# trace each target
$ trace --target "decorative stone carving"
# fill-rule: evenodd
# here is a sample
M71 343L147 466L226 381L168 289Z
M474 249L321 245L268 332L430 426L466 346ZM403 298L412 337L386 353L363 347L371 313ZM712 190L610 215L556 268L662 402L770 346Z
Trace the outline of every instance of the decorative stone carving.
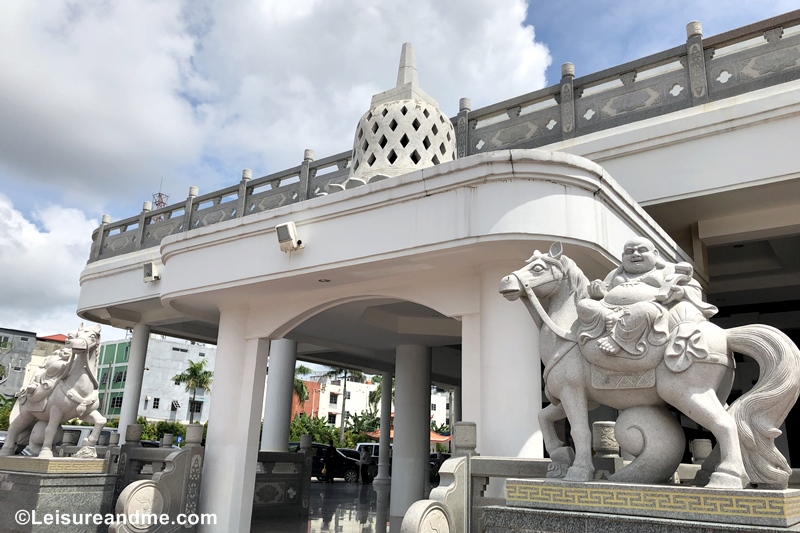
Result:
M689 264L664 262L651 241L639 237L626 243L621 265L602 280L589 281L573 261L562 254L561 243L555 243L548 253L535 252L524 267L501 280L500 292L509 300L521 299L540 328L540 352L544 365L545 393L552 403L539 414L546 447L554 461L569 465L565 481L590 481L594 473L587 405L593 401L621 410L615 433L621 449L637 458L612 476L611 481L660 482L670 478L680 461L685 443L682 430L665 406L672 405L716 436L719 449L705 464L697 479L708 477L709 488L742 488L751 482L765 488L787 488L791 468L773 443L785 418L800 394L800 351L786 335L770 326L752 325L723 330L707 320L717 309L700 300L701 292ZM730 392L734 367L732 351L750 356L760 365L760 378L751 389L726 408L724 401ZM592 369L628 376L623 389L596 387ZM574 462L563 450L569 450L556 434L554 421L568 418L576 448ZM641 379L652 370L655 380ZM550 301L546 312L539 298Z
M439 502L431 500L419 500L410 507L405 514L400 529L400 533L449 533L454 530L452 527L452 521L449 515L447 508Z
M97 356L100 344L100 326L85 327L82 323L77 331L69 333L64 349L47 358L27 387L23 388L19 394L20 413L11 424L4 444L0 452L0 457L13 455L21 433L30 431L30 449L41 458L53 458L52 448L61 424L75 417L94 424L92 432L83 444L85 448L76 457L96 457L94 447L107 420L99 413L98 383L96 379Z
M593 447L596 453L600 455L617 455L619 451L619 445L616 440L614 428L615 422L611 421L599 421L593 423Z
M370 110L362 116L356 129L353 147L353 163L349 180L359 180L359 185L373 181L372 177L378 175L393 177L456 159L456 136L452 123L440 110L437 102L420 88L411 43L405 43L402 50L396 88L373 96Z

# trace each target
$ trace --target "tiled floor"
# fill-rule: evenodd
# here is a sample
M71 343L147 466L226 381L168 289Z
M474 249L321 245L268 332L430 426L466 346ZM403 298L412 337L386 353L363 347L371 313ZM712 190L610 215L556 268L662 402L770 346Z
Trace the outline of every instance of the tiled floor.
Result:
M384 533L389 531L389 486L364 485L339 481L329 484L312 481L311 487L310 514L308 519L275 519L253 520L251 533Z

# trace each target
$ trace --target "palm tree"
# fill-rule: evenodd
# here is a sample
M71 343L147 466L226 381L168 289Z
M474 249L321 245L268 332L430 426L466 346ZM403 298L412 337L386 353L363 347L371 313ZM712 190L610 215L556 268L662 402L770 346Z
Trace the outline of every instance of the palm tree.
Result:
M366 377L361 371L340 368L336 367L331 367L331 370L325 373L326 377L341 379L343 383L342 396L342 409L340 431L340 443L344 443L344 435L346 414L345 405L346 405L347 393L346 387L348 378L352 381L363 383L366 379Z
M376 412L379 409L381 400L383 383L382 382L382 375L376 375L372 377L373 383L377 384L376 390L370 391L368 399L370 405ZM394 403L395 393L395 378L392 378L391 383L391 399Z
M205 370L207 361L204 357L201 361L195 362L188 360L188 366L183 372L172 377L176 385L186 384L185 390L192 393L192 397L190 401L190 424L194 422L194 406L196 402L196 392L197 388L201 388L210 392L213 379L213 371Z
M311 369L301 364L295 368L294 388L294 392L297 396L301 407L309 397L308 389L303 380L298 378L297 376L307 376L313 373Z

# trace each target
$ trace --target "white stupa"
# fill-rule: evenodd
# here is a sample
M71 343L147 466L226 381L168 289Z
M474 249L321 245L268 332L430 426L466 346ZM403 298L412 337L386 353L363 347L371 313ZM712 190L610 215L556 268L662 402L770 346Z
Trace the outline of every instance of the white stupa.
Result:
M404 43L402 49L396 87L373 96L370 110L361 117L355 133L351 174L347 184L347 188L400 175L455 159L456 149L455 133L451 121L440 110L437 102L419 87L418 75L411 43Z

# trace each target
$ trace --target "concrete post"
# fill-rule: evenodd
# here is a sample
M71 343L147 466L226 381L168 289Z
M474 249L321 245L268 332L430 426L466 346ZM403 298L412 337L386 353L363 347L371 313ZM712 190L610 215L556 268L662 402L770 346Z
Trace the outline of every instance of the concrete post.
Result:
M136 324L133 329L133 333L131 343L122 403L119 422L119 433L125 436L125 428L131 424L135 424L138 416L139 403L141 395L142 384L150 332L150 326L143 324ZM110 388L105 392L110 395Z
M508 301L498 293L499 280L519 265L499 265L484 269L481 273L481 397L482 417L478 425L480 453L484 455L537 458L543 458L543 443L537 415L542 405L541 362L539 354L538 331L525 307ZM507 424L507 420L515 420L511 427ZM513 394L513 401L509 401L509 394Z
M264 420L261 443L261 451L286 452L289 439L289 432L291 420L291 413L297 342L287 339L279 339L271 341L268 369L268 377L269 383L264 400Z
M702 37L702 27L699 21L694 21L687 24L686 28L687 42L687 63L691 96L693 105L699 105L709 102L705 62L705 56Z
M559 95L559 99L561 119L562 139L567 139L575 136L576 125L575 106L574 102L575 98L573 83L575 71L573 63L563 63L561 70L562 74L561 83L561 89Z
M223 309L220 316L217 355L214 371L214 400L211 404L199 512L216 514L216 525L202 525L197 529L201 533L224 533L249 531L251 523L261 410L270 343L265 339L245 340L245 329L249 313L243 309Z
M462 347L461 378L462 399L460 407L462 414L461 420L468 420L474 422L480 427L481 423L481 393L482 380L481 373L481 314L462 315ZM477 448L481 448L481 437L480 432L477 436Z
M462 422L462 386L455 386L452 391L451 410L451 433L454 426L456 422Z
M402 517L411 505L416 501L424 498L426 468L428 464L430 385L430 351L426 346L412 345L401 345L396 350L395 431L391 485L390 515L393 519Z
M379 444L378 473L373 482L375 485L389 485L391 481L390 476L390 448L392 388L392 372L382 372L381 389L380 436Z

